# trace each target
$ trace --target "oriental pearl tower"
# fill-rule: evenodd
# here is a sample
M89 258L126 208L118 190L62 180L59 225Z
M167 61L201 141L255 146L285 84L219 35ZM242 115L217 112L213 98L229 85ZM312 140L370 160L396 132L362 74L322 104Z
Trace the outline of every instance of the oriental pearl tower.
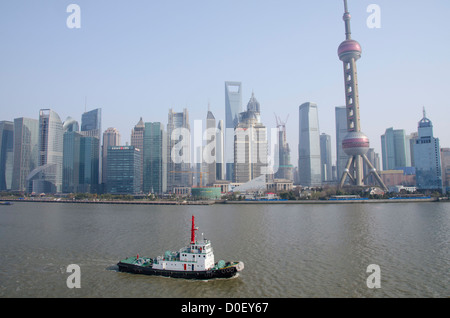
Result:
M369 149L369 138L361 131L360 122L358 88L357 77L356 62L361 56L361 47L359 43L351 38L350 20L351 18L347 5L347 0L344 0L345 11L343 18L345 24L346 40L341 43L338 49L338 53L339 59L343 62L347 120L347 129L348 133L342 141L342 146L344 151L349 157L347 164L341 177L339 187L342 188L348 176L352 184L359 186L364 186L364 181L368 176L363 177L363 168L362 159L368 165L370 170L369 174L373 175L381 187L386 191L387 189L377 172L366 156Z

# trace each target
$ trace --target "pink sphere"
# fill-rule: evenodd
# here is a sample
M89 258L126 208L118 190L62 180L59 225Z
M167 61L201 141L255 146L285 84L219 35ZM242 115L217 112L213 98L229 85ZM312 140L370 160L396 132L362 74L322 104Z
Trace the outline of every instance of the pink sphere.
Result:
M362 50L360 45L357 41L353 40L344 40L340 45L338 49L338 54L339 58L343 61L349 60L352 58L358 59L362 56L361 55Z
M370 145L369 140L369 139L364 133L360 132L351 132L346 135L346 136L342 142L342 146L345 153L350 156L357 155L362 155L367 153Z

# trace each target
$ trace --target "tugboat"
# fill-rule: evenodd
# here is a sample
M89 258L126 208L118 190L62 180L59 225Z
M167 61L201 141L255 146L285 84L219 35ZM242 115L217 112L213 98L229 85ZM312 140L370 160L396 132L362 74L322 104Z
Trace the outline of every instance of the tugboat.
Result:
M195 232L199 229L195 227L194 216L192 216L191 239L190 244L176 252L166 251L164 255L153 258L135 256L124 259L118 263L119 271L139 274L154 275L178 278L207 280L217 278L231 278L244 269L244 263L239 261L235 262L226 262L222 260L215 263L213 249L209 240L203 238L197 241Z

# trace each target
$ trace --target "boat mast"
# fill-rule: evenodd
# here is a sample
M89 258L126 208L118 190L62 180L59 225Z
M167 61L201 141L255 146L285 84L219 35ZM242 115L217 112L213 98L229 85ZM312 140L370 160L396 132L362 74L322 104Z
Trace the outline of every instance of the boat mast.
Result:
M191 236L191 244L195 244L195 231L199 229L195 228L194 216L192 216L192 221Z

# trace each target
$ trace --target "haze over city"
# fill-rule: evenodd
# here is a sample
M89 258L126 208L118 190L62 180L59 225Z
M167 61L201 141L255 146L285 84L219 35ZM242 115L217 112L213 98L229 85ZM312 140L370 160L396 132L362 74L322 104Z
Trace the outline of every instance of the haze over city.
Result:
M335 158L335 106L345 105L342 66L337 55L337 47L344 39L344 33L342 1L258 1L254 0L217 2L199 0L189 1L71 1L4 1L0 3L0 36L3 44L0 56L0 101L2 121L22 117L38 118L40 108L50 108L58 112L62 120L69 116L79 120L85 109L102 108L102 128L116 127L122 135L122 143L129 142L131 130L139 120L167 123L168 109L188 109L190 120L205 120L209 102L216 119L225 119L224 81L242 81L244 109L253 92L261 105L261 120L269 128L276 128L274 113L287 122L287 136L291 149L291 163L297 165L298 125L298 106L306 101L318 104L320 132L331 135L333 154ZM381 153L380 138L387 128L404 129L408 134L416 130L424 107L434 127L434 136L439 138L441 147L449 147L447 89L450 85L449 70L450 45L447 40L450 26L447 20L450 4L446 1L376 1L381 10L381 28L368 28L366 19L372 14L366 10L373 1L350 1L349 5L352 18L352 35L362 46L362 57L358 62L358 72L361 125L376 152ZM67 6L75 2L81 9L81 28L67 28Z

